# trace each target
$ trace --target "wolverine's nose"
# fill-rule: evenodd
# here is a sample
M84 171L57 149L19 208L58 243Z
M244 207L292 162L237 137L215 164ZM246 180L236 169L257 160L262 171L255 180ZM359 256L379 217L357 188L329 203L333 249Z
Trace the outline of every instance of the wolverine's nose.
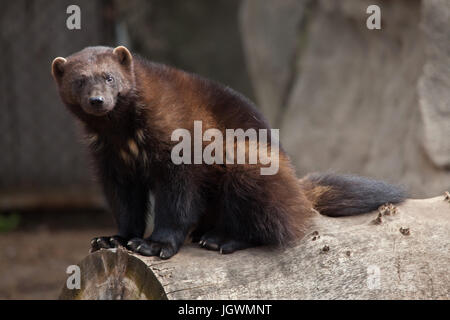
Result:
M91 97L89 100L90 104L93 106L102 106L104 101L104 98L101 96L97 96L95 97Z

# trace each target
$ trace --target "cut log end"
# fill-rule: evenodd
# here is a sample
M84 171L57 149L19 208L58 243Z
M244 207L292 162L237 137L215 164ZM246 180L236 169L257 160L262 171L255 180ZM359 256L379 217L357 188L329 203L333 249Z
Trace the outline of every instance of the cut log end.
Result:
M158 280L153 273L143 261L137 258L124 249L117 249L103 250L103 249L87 256L79 265L81 272L81 289L68 289L65 284L59 299L65 300L154 300L167 299L163 288Z

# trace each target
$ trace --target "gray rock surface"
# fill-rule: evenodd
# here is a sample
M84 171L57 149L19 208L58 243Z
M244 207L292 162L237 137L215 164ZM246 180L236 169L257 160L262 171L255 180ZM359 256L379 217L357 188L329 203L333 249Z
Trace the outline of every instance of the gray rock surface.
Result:
M431 159L437 166L445 168L450 168L450 33L450 2L445 0L432 0L423 2L422 22L423 20L423 32L425 36L425 52L426 60L419 83L419 102L424 125L424 144Z
M413 197L430 197L450 187L450 172L448 168L450 157L450 89L450 42L449 31L450 1L395 1L298 1L287 2L246 0L241 9L241 28L251 75L258 102L274 127L280 128L281 141L293 160L300 176L308 172L329 170L365 175L405 185ZM382 30L367 30L366 25L366 9L369 4L377 4L381 6Z

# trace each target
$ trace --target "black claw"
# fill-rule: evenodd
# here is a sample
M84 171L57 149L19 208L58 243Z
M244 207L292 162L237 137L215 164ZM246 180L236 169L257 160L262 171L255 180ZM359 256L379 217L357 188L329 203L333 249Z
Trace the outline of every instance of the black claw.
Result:
M231 240L227 240L221 245L220 249L220 253L223 254L229 254L234 252L237 250L242 250L251 247L252 245L244 241Z
M105 249L116 248L120 246L125 246L126 240L120 236L115 235L117 236L103 237L97 237L92 239L90 245L91 245L90 252L94 252L101 249Z
M211 250L218 251L219 249L219 245L218 243L210 242L206 242L204 246L206 249Z
M97 242L97 238L95 238L91 240L91 244L90 253L94 252L100 249L100 248Z
M223 254L228 254L232 253L237 250L233 247L227 244L224 244L224 245L220 247L220 253Z
M172 257L178 251L172 245L165 243L153 242L149 240L142 240L136 247L137 241L133 241L133 246L135 246L133 251L140 254L144 256L158 256L162 259L168 259Z
M165 246L167 247L162 248L160 254L160 258L163 259L168 259L174 255L176 253L174 249L170 246Z
M118 247L126 247L126 240L123 238L119 236L112 236L114 237L110 237L109 242L112 246L117 248Z
M199 243L201 247L211 250L219 251L222 254L227 254L232 253L237 250L241 250L253 246L245 241L235 240L222 236L223 233L215 231L210 231L203 236Z
M109 237L100 237L98 238L97 239L97 246L101 249L107 249L112 248L112 246L109 241Z
M137 252L142 255L147 256L159 256L161 250L161 246L159 244L155 243L150 243L144 242L137 248Z
M223 241L222 237L214 232L208 232L202 236L202 238L200 241L200 245L205 248L209 250L215 250L215 251L219 250L221 245Z
M127 242L125 247L130 250L134 252L138 252L138 248L144 243L144 240L140 238L133 238Z

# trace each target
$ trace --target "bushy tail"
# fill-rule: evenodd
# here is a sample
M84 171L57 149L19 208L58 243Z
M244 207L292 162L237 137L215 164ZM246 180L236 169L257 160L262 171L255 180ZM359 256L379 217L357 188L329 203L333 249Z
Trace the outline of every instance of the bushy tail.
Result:
M383 204L388 203L399 203L406 199L406 193L402 188L388 184L384 182L362 177L351 175L339 175L328 173L314 173L307 176L300 180L303 189L308 199L312 202L315 209L324 215L335 217L355 215L372 211L376 209Z

